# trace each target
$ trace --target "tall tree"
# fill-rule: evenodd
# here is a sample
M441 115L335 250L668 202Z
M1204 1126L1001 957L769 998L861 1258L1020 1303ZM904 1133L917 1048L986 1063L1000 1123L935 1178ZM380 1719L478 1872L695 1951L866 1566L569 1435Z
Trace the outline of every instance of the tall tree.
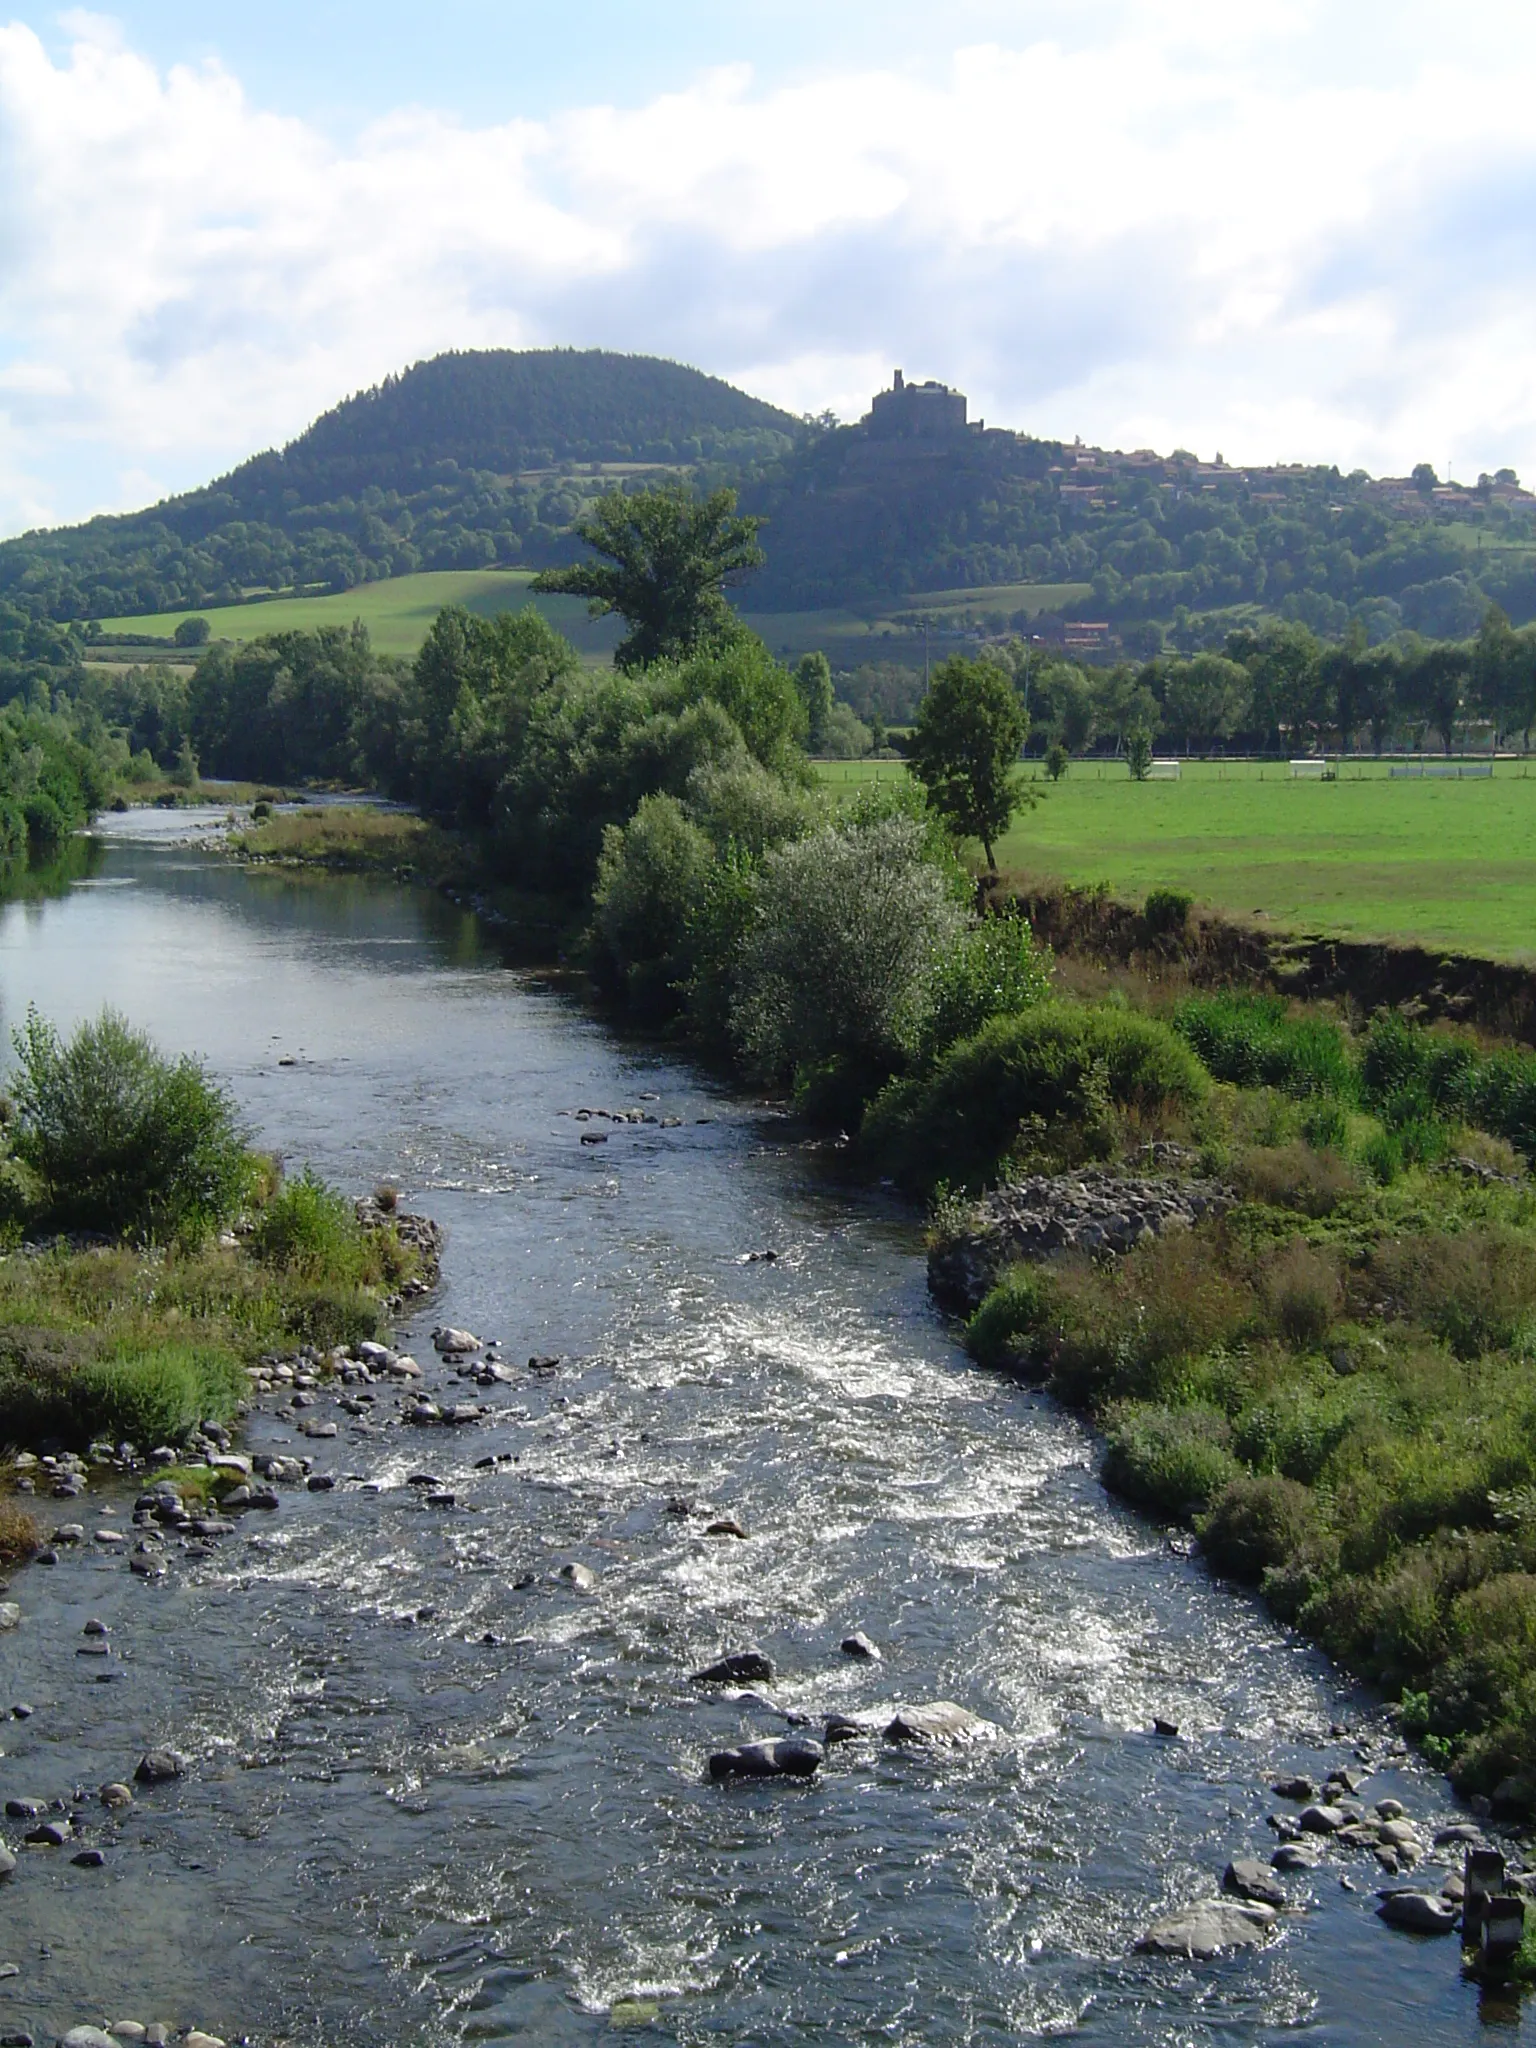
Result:
M957 656L941 663L921 703L907 750L917 779L923 783L934 806L957 837L980 839L989 868L994 867L994 843L1006 830L1024 794L1015 768L1030 726L1009 674L994 662L969 660Z
M824 653L818 651L805 654L796 666L794 673L795 684L805 708L807 720L807 746L812 753L819 752L825 740L828 723L832 714L834 698L830 665Z
M615 665L631 672L661 660L684 659L708 642L728 635L733 622L723 589L766 560L755 539L761 520L736 514L736 493L725 488L698 500L680 486L666 486L627 495L610 491L573 530L602 559L546 571L534 578L533 591L587 596L593 616L617 612L630 628L615 653Z

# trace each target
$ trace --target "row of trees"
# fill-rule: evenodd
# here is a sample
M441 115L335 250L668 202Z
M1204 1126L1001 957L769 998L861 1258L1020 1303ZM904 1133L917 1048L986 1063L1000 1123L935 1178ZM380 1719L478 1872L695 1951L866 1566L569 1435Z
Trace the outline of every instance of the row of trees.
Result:
M1189 753L1230 749L1265 752L1335 746L1344 751L1435 743L1450 752L1473 723L1488 728L1499 745L1517 739L1527 747L1536 718L1536 629L1515 630L1497 607L1488 607L1480 632L1470 641L1369 646L1357 631L1340 644L1327 645L1302 626L1284 624L1229 635L1224 652L1099 669L1030 657L1020 642L993 654L1014 672L1033 714L1035 738L1043 749L1060 744L1069 754L1122 745L1131 730L1141 730Z

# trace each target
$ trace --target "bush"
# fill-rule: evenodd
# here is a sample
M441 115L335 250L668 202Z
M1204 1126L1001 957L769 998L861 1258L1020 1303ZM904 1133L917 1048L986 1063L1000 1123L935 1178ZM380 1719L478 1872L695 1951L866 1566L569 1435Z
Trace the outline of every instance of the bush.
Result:
M106 1009L96 1021L82 1024L67 1043L34 1011L13 1038L19 1064L10 1083L16 1111L11 1143L16 1157L38 1176L53 1222L153 1238L214 1227L234 1214L251 1182L251 1167L235 1107L227 1094L190 1058L168 1061L118 1014Z
M1217 1079L1245 1086L1269 1085L1296 1096L1329 1096L1348 1102L1355 1097L1355 1080L1342 1032L1324 1019L1292 1016L1281 998L1256 994L1225 993L1186 999L1175 1012L1174 1026Z
M982 1365L997 1368L1022 1366L1031 1358L1037 1333L1049 1323L1052 1298L1048 1283L1038 1266L1017 1266L1008 1270L988 1293L967 1324L965 1338L967 1350Z
M714 857L709 840L674 797L656 794L643 799L627 826L606 828L593 898L592 955L597 980L610 994L622 994L636 1014L653 1019L664 1017L680 1007L680 989L689 970L687 939L691 917L704 892Z
M1374 1246L1368 1266L1369 1287L1444 1342L1464 1361L1510 1347L1536 1306L1536 1242L1514 1232L1490 1227L1451 1232L1419 1232Z
M908 1186L929 1190L941 1180L975 1191L996 1178L1027 1120L1079 1129L1101 1125L1116 1108L1151 1112L1200 1100L1204 1079L1188 1048L1157 1020L1131 1011L1050 1002L1015 1016L995 1018L973 1037L950 1048L920 1085L893 1091L873 1104L862 1135L871 1155Z
M1304 1351L1320 1347L1343 1301L1336 1263L1324 1252L1297 1238L1274 1258L1266 1277L1270 1306L1279 1335L1295 1350Z
M1127 1402L1113 1410L1107 1420L1106 1482L1132 1502L1178 1520L1192 1520L1239 1476L1240 1469L1229 1447L1231 1429L1221 1412L1206 1407L1168 1408L1154 1404Z
M1045 770L1052 782L1059 782L1068 771L1070 758L1067 748L1058 742L1050 747L1044 761Z
M251 1233L251 1251L265 1264L309 1278L339 1280L362 1277L368 1253L364 1233L346 1199L307 1168L302 1174L285 1182L260 1210Z
M40 1544L40 1533L36 1520L16 1503L0 1501L0 1566L10 1567L23 1562L34 1554Z
M1298 1211L1315 1219L1329 1215L1343 1201L1359 1191L1359 1180L1350 1164L1333 1150L1319 1151L1298 1140L1282 1146L1251 1148L1239 1156L1235 1170L1236 1181L1247 1198L1277 1208Z
M1216 1570L1249 1582L1257 1582L1267 1570L1286 1564L1300 1550L1316 1526L1312 1497L1307 1487L1285 1477L1240 1475L1226 1485L1197 1526L1204 1552Z
M56 1441L70 1448L83 1448L95 1439L126 1440L144 1448L181 1442L202 1419L232 1416L246 1388L245 1372L233 1354L212 1345L161 1342L78 1363L9 1357L0 1371L0 1441L16 1444Z
M994 1016L1018 1014L1046 999L1050 992L1049 955L1036 945L1029 923L1014 912L984 918L963 931L934 965L928 1001L915 1048L918 1064L926 1066L960 1039L971 1037Z
M916 818L897 814L870 824L843 820L768 855L756 886L754 914L741 948L732 1018L733 1036L752 1069L772 1081L844 1053L896 1070L920 1030L935 966L963 929L964 917L945 872L927 857L927 830Z
M1186 892L1166 888L1150 892L1144 906L1144 920L1150 932L1158 936L1175 936L1184 934L1194 898Z

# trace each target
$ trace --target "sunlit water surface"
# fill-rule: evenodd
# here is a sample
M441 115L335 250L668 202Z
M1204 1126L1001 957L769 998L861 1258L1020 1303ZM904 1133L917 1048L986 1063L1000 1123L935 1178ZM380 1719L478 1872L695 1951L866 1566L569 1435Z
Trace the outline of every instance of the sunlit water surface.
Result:
M9 1026L32 1004L64 1025L110 1001L169 1048L200 1052L238 1096L262 1142L360 1192L392 1178L449 1233L442 1293L404 1332L435 1382L472 1395L435 1363L426 1333L440 1319L569 1363L490 1394L491 1419L459 1431L402 1428L392 1389L339 1434L310 1444L274 1413L254 1420L246 1447L307 1451L340 1482L330 1495L300 1492L153 1586L89 1548L15 1578L24 1625L0 1641L0 1708L26 1700L35 1716L0 1726L0 1795L53 1797L124 1775L148 1743L172 1743L192 1760L181 1785L143 1796L120 1826L87 1809L106 1869L31 1850L3 1892L0 2027L159 2016L266 2043L586 2042L612 2036L614 2006L681 2044L998 2043L1064 2035L1086 2043L1459 2042L1521 2019L1460 1982L1454 1945L1390 1934L1374 1916L1374 1863L1338 1860L1294 1884L1298 1912L1266 1951L1194 1969L1129 1952L1158 1910L1210 1891L1232 1853L1270 1853L1268 1778L1350 1758L1332 1724L1380 1739L1370 1702L1102 1492L1091 1435L1041 1397L970 1368L929 1304L913 1217L840 1181L792 1128L653 1049L621 1044L569 998L505 964L493 933L440 899L380 885L247 872L175 843L189 819L131 814L68 896L0 912L0 994ZM723 1790L701 1780L708 1751L785 1723L688 1685L691 1668L743 1645L773 1657L777 1702L810 1713L951 1697L999 1724L1004 1740L951 1754L839 1748L814 1785ZM1410 1768L1372 1781L1433 1822L1454 1817L1441 1782ZM589 1148L569 1111L636 1106L683 1123L624 1127ZM110 1624L115 1680L75 1653L89 1615ZM745 1543L666 1511L677 1495L741 1520ZM883 1664L854 1665L837 1646L856 1627L884 1646ZM570 1559L599 1575L585 1596L553 1576ZM453 1510L425 1506L419 1472L456 1493ZM1180 1724L1175 1743L1149 1733L1154 1713Z

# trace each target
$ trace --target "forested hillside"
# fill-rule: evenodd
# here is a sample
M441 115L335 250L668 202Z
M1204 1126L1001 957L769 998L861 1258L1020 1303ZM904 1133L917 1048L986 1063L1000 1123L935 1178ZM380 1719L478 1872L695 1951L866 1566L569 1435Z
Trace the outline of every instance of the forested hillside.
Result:
M1124 454L971 427L906 439L854 427L813 427L700 372L653 358L559 350L442 355L337 406L284 451L257 456L215 484L143 512L0 543L0 597L36 620L68 621L229 605L268 594L337 592L410 571L551 566L579 553L570 526L603 492L683 473L702 489L736 485L744 510L761 515L767 563L745 597L753 612L885 611L887 626L955 632L954 614L924 613L925 593L982 592L970 632L1031 631L1110 658L1222 647L1228 635L1283 620L1335 641L1355 629L1374 645L1406 632L1455 641L1476 632L1491 602L1517 624L1536 619L1536 499L1505 469L1469 488L1440 482L1425 465L1403 480L1321 466L1237 467L1188 455ZM1098 627L1086 640L1065 629L1084 620Z
M787 453L799 422L722 381L676 363L603 351L460 352L436 358L341 403L284 450L257 455L221 480L138 514L104 518L0 544L0 595L36 616L64 620L237 602L256 591L335 590L415 570L548 563L574 551L562 538L584 504L634 464L649 470L685 465L738 472Z

